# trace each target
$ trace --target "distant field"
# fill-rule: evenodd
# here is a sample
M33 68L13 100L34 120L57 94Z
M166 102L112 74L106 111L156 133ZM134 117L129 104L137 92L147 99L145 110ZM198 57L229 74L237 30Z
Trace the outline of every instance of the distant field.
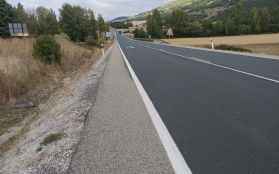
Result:
M209 47L212 39L216 45L220 45L223 44L237 46L248 49L255 53L259 53L275 55L279 55L279 33L275 33L277 34L271 34L253 35L233 36L219 37L215 37L193 38L189 38L167 39L163 39L163 41L167 42L174 45L183 46L190 46L205 47Z

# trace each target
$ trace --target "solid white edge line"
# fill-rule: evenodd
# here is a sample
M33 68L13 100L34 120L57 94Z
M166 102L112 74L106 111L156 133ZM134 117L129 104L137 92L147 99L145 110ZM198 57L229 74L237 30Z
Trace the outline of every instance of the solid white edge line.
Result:
M167 153L169 159L176 174L192 174L192 172L186 162L184 158L170 134L167 128L161 118L158 112L153 104L151 100L141 83L126 57L122 50L118 41L117 39L117 44L119 48L125 63L128 68L130 74L138 90L138 91L141 96L145 106L149 114L157 132L162 143Z

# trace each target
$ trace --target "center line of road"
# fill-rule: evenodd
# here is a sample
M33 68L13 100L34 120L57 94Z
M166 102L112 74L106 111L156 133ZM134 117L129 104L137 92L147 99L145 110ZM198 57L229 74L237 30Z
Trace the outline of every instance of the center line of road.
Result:
M193 57L184 56L180 54L175 53L167 51L163 49L159 49L148 46L142 45L143 47L158 51L163 52L163 53L179 57L190 60L206 64L214 66L220 68L236 72L250 76L264 80L266 80L275 83L279 84L279 80L277 80L270 78L255 74L243 71L229 67L213 63L214 62L204 60L199 58Z

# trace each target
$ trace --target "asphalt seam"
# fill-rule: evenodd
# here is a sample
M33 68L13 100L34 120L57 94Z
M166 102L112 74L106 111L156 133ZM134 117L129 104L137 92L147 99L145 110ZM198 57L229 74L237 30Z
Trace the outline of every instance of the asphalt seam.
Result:
M154 48L149 46L146 46L142 45L143 47L154 50L158 51L171 55L183 58L184 59L186 59L210 65L220 68L233 71L236 72L247 75L247 76L251 76L255 78L257 78L268 81L278 84L279 84L279 80L274 79L263 76L256 74L251 73L243 71L229 67L213 63L214 62L206 61L204 60L199 58L193 57L184 56L176 53L171 52L161 49Z
M165 148L167 155L176 174L192 174L192 172L190 168L186 162L183 156L179 150L176 144L168 130L166 126L162 120L159 114L151 100L140 81L139 80L136 74L132 68L121 47L118 41L117 40L117 44L120 50L123 59L135 84L140 95L149 114L157 132L162 143L164 148Z

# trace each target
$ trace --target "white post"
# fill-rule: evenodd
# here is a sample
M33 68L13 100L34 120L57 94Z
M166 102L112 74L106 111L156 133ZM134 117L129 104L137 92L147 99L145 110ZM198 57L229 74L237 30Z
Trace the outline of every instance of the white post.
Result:
M214 41L212 39L211 41L211 45L212 49L215 49Z
M105 55L105 51L103 47L102 49L102 55L104 56Z

